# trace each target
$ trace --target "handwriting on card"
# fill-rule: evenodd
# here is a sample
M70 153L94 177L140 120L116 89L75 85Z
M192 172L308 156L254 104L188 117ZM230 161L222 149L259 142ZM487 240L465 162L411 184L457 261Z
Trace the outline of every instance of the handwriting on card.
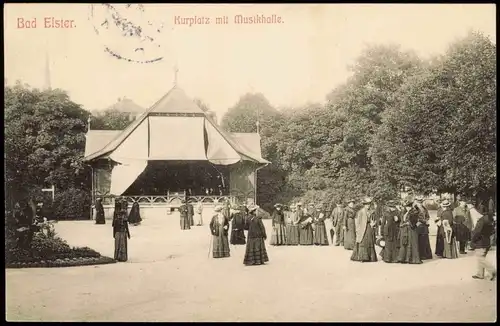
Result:
M35 29L37 28L56 29L75 28L76 26L74 20L52 17L45 17L40 21L36 18L26 18L19 17L17 20L17 29Z

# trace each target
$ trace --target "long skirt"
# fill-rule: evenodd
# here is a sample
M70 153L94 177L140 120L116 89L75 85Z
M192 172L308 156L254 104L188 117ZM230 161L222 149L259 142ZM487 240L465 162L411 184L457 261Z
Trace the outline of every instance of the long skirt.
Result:
M458 245L456 241L455 237L452 237L451 241L449 244L444 238L444 247L443 258L453 259L458 258L458 250L459 252L457 245Z
M221 236L213 236L213 258L221 258L230 257L230 249L228 239L228 237L224 235L219 235Z
M422 260L426 260L431 259L433 258L432 251L430 244L428 226L424 224L421 225L417 227L418 239L418 246L420 258Z
M286 231L286 244L289 245L298 245L299 243L299 226L297 225L287 225L285 229Z
M351 258L352 261L369 262L377 262L377 254L375 248L375 230L368 223L366 229L366 230L363 238L360 243L355 243L355 244Z
M114 259L120 262L125 262L128 260L127 247L127 242L128 240L126 232L116 232L115 235L115 242Z
M313 230L311 225L309 223L309 225L305 227L299 226L299 244L302 245L313 245Z
M188 230L190 229L190 225L188 217L181 217L180 220L180 224L181 230Z
M347 227L344 233L344 248L347 250L353 250L355 245L356 240L355 225L354 219L349 218L347 221Z
M234 245L242 245L246 244L244 230L239 229L237 230L232 230L231 232L230 243Z
M264 238L249 238L246 247L244 259L243 263L248 266L251 265L261 265L269 261L269 260L265 246Z
M439 226L436 238L436 241L435 254L440 257L443 257L444 251L444 245L445 241L444 240L444 235L440 232L440 228Z
M106 224L105 221L105 217L103 212L99 213L98 213L96 217L96 221L95 224Z
M399 262L398 258L399 256L400 244L399 239L395 238L394 239L385 241L385 246L382 250L380 254L382 258L383 261L387 263L395 263Z
M324 223L318 223L320 224L316 224L316 229L314 233L313 240L314 245L324 245L328 246L330 244L329 243L327 235L326 227Z
M409 226L403 226L400 230L400 246L398 260L401 263L416 264L420 264L423 262L420 258L418 236L417 229L413 229Z
M455 227L456 236L456 240L460 242L465 242L469 240L470 240L470 232L468 228L463 224L456 224Z
M344 245L345 237L343 226L343 223L338 223L335 227L335 246L340 246Z
M273 228L271 237L270 242L271 245L275 245L276 246L281 245L285 245L286 243L286 230L284 225L282 224L276 224Z
M194 226L194 219L193 215L188 215L189 224L190 226Z
M194 217L194 221L195 225L199 226L203 225L203 222L202 215L198 213L195 213Z

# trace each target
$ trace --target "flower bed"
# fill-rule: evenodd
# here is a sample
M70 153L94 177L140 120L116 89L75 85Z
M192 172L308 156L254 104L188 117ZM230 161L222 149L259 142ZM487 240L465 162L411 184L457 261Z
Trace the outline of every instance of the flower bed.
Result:
M115 263L114 259L103 256L93 249L86 247L70 247L67 242L56 236L55 232L52 225L42 225L39 232L35 233L31 241L29 249L13 248L8 248L6 252L6 268L51 267L66 267L92 265Z

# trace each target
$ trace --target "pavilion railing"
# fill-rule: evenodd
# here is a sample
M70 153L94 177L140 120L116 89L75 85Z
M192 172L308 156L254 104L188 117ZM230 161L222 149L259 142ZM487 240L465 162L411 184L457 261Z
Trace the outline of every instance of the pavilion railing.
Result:
M122 198L126 198L130 205L136 202L141 206L166 207L177 207L181 205L182 201L185 197L185 195L181 193L172 193L174 194L160 195L145 195L119 196ZM194 205L201 203L204 205L214 205L222 203L228 199L232 204L235 200L235 197L227 195L204 195L200 196L188 196L188 202ZM113 205L115 196L105 195L96 195L97 198L101 198L104 205Z

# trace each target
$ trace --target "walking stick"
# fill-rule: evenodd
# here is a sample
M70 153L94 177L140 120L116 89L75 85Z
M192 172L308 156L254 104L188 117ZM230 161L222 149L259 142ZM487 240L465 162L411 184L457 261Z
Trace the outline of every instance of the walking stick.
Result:
M213 240L212 242L212 235L210 232L209 239L209 247L208 254L208 258L210 258L210 254Z

